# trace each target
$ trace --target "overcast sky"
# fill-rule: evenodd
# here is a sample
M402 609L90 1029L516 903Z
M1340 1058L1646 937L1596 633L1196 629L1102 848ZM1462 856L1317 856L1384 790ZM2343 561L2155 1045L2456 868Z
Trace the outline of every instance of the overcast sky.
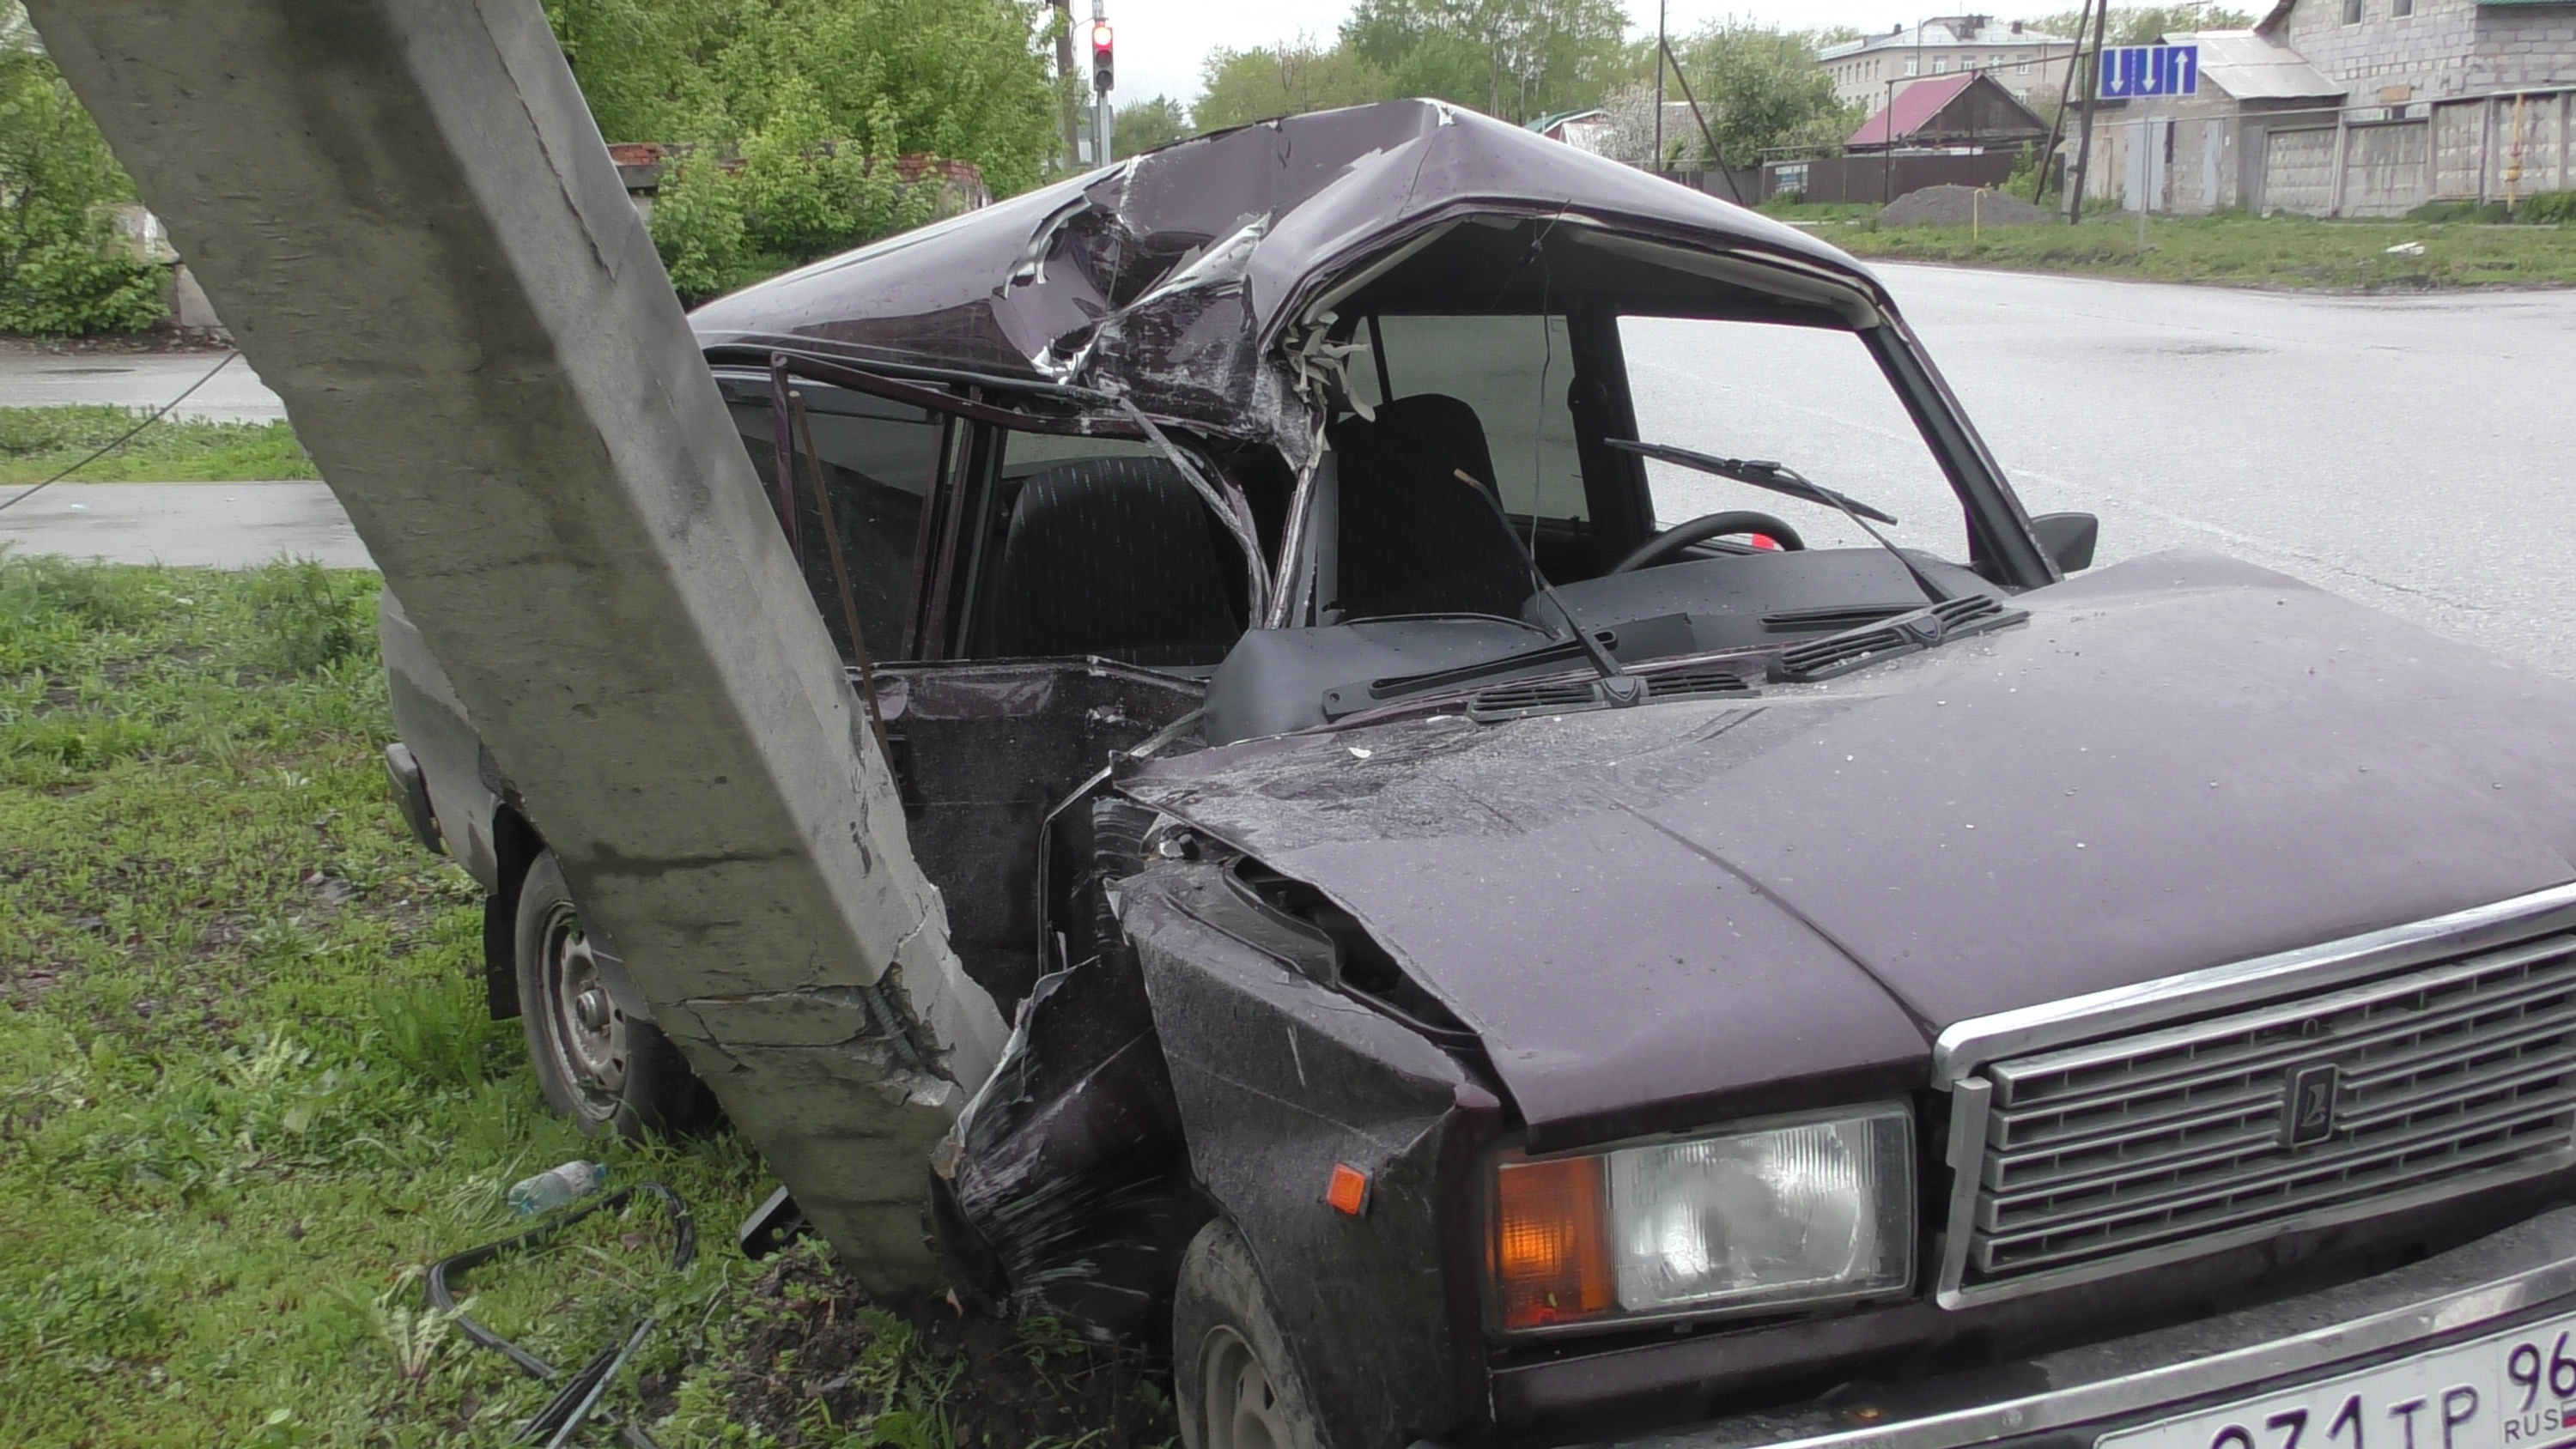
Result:
M1187 105L1199 92L1203 58L1214 48L1245 48L1294 39L1301 31L1328 41L1350 10L1347 0L1316 0L1310 4L1250 3L1246 0L1103 0L1117 36L1118 101L1123 104L1166 94ZM1729 15L1788 28L1820 28L1838 25L1883 29L1933 13L1963 13L1971 7L1957 3L1928 8L1918 0L1669 0L1667 26L1677 34ZM1654 0L1624 0L1636 34L1650 33L1655 23ZM2071 5L1993 3L1989 10L2003 19L2028 17ZM1074 0L1078 23L1088 19L1090 0Z

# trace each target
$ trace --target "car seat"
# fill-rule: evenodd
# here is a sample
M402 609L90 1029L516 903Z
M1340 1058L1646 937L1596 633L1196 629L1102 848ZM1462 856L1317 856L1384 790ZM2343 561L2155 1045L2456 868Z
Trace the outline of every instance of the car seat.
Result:
M1013 504L994 577L987 654L1004 657L1095 655L1143 665L1207 664L1220 660L1243 630L1225 580L1233 550L1221 548L1206 505L1167 459L1114 456L1063 463L1027 476Z
M1445 394L1417 394L1380 404L1373 421L1350 417L1331 425L1328 440L1339 458L1338 600L1344 619L1427 613L1475 613L1517 618L1533 587L1526 558L1495 504L1495 475L1485 431L1471 404ZM1461 472L1476 480L1485 498L1458 477Z

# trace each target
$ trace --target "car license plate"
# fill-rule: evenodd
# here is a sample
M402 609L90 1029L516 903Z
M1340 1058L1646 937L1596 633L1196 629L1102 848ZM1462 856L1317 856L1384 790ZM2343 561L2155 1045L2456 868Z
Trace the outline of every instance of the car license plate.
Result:
M2576 1314L2222 1408L2194 1413L2098 1437L2095 1449L2549 1449L2576 1442Z

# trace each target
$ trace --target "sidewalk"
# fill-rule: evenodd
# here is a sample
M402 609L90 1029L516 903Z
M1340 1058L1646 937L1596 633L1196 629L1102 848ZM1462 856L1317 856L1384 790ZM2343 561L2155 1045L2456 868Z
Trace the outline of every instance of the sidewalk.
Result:
M10 552L56 554L114 562L224 568L252 567L281 557L312 558L331 568L372 568L372 561L326 484L311 481L231 483L58 483L0 513L0 541ZM19 491L0 488L0 501Z
M165 405L222 360L221 351L127 352L47 351L20 344L0 344L0 407L44 407L77 404L109 404L148 411ZM268 422L286 417L281 400L262 383L245 358L236 358L175 410L173 417L224 422Z

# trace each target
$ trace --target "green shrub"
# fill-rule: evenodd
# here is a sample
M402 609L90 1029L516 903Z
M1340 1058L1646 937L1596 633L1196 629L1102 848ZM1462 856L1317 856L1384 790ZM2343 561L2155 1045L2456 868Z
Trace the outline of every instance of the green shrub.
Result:
M2576 222L2576 191L2557 191L2536 194L2524 199L2515 213L2515 220L2528 223L2561 223Z
M50 335L139 330L164 316L164 269L118 254L108 204L132 200L133 188L72 92L47 58L31 51L0 50L0 329Z
M314 560L280 561L253 572L246 588L260 641L259 662L288 673L307 673L358 655L372 645L372 628L366 612L373 595L364 578L327 572Z
M2500 202L2482 203L2470 201L2435 201L2419 206L2407 214L2406 220L2427 223L2500 224L2511 219L2505 206Z
M907 186L897 177L893 112L880 102L864 145L834 140L831 118L800 76L783 81L767 123L744 138L738 160L727 162L704 148L685 158L657 200L651 228L677 291L691 302L730 291L815 259L852 248L931 219L939 195L934 181Z

